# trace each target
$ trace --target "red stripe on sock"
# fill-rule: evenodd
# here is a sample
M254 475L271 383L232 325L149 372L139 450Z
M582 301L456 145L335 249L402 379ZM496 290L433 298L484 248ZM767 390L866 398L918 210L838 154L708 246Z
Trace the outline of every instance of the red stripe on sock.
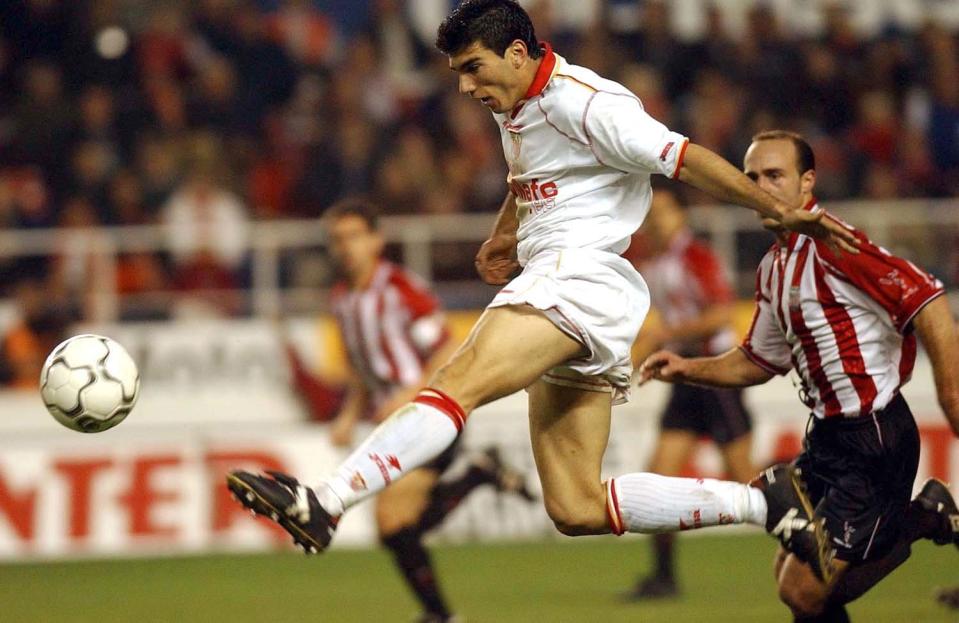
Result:
M610 479L607 483L606 489L607 493L606 508L607 517L612 533L618 537L625 533L625 529L619 507L618 498L615 488L615 479Z
M437 409L449 417L456 427L458 433L461 432L465 424L466 416L464 411L456 401L441 391L431 388L425 388L414 398L413 402L427 405Z

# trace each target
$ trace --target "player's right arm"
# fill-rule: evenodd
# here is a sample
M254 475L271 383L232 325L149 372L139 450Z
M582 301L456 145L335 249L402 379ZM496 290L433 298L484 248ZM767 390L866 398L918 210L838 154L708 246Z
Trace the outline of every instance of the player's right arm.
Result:
M671 383L689 383L714 387L737 388L763 384L775 375L756 364L739 348L734 348L720 355L711 357L685 358L668 351L659 351L649 356L640 367L638 384L642 385L651 380L658 380Z
M513 274L519 266L517 258L517 234L519 223L515 198L512 192L508 192L498 215L492 232L488 240L484 242L476 256L475 263L477 271L484 282L493 285L502 285L508 282Z
M938 296L922 308L913 320L913 326L926 351L932 365L938 401L955 435L959 436L959 335L946 296Z

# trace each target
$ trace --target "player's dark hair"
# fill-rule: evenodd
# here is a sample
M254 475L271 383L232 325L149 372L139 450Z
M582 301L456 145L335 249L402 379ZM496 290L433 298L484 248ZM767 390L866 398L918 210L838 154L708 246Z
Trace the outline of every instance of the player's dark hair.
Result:
M351 216L361 218L365 223L370 231L377 231L378 227L379 215L377 207L369 200L363 197L349 197L336 202L327 209L323 215L323 219L329 222Z
M815 170L815 158L814 153L811 147L801 134L795 132L784 130L767 130L756 134L751 138L752 142L764 140L788 140L792 142L796 151L797 163L800 175L803 175L806 171Z
M514 0L463 0L439 26L435 46L446 55L457 54L477 42L502 57L512 43L517 40L524 42L531 58L539 58L542 54L531 19L524 9Z

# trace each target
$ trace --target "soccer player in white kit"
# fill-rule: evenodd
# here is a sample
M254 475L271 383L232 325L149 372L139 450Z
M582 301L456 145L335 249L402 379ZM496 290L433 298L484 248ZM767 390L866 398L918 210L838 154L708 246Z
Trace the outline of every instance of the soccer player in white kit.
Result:
M674 177L709 192L720 201L739 203L790 229L825 239L854 253L849 233L820 214L783 204L760 189L728 162L646 115L639 100L623 86L570 63L537 40L528 14L513 0L465 0L439 27L437 45L458 77L460 91L488 107L501 130L504 153L509 165L509 191L492 233L475 260L480 275L489 283L504 284L464 343L414 400L387 418L331 476L312 488L285 474L258 475L234 470L226 482L243 505L280 523L308 553L327 547L339 517L350 507L385 487L390 481L434 458L455 441L469 414L479 406L523 389L528 390L530 433L547 512L560 532L569 535L665 531L749 522L776 533L785 546L807 558L823 573L829 573L829 540L786 471L775 485L761 490L740 483L663 477L643 472L602 480L600 470L609 435L611 406L627 399L631 372L630 349L650 305L645 282L621 255L649 209L651 173ZM508 280L519 264L523 272Z

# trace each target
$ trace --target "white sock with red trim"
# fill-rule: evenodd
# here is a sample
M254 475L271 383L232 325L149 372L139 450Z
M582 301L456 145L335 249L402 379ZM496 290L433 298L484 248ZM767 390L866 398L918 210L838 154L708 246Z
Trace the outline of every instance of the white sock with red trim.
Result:
M727 524L746 523L765 526L767 507L761 491L745 484L720 480L667 477L649 473L631 473L606 481L607 499L607 513L612 530L617 535L626 531L645 533L668 532Z
M455 401L441 392L428 388L421 391L414 400L397 410L379 425L367 438L339 467L330 478L315 488L318 500L325 509L334 516L340 515L347 509L381 490L393 481L437 457L455 441L465 422L465 414Z

